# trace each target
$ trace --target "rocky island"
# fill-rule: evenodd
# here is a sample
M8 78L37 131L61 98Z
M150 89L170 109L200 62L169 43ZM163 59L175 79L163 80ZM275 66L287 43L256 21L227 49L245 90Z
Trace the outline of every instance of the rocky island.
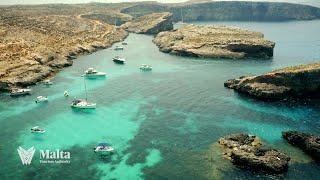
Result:
M320 93L320 63L314 63L312 64L302 65L298 66L290 67L277 70L261 75L253 76L243 76L237 79L233 79L227 80L224 84L224 86L249 95L260 99L271 100L279 100L298 97L318 97Z
M316 161L320 161L320 137L318 136L313 135L305 133L294 131L285 131L287 132L282 132L282 134L283 138L287 140L288 142L294 146L296 146L304 151L314 158Z
M137 18L132 21L126 23L121 26L123 28L130 32L132 32L142 34L156 34L163 31L168 31L173 29L172 13L165 12L163 13L154 13L143 16Z
M288 165L290 158L285 154L275 149L267 148L263 145L259 138L255 136L242 133L234 134L223 137L219 139L219 143L224 150L224 154L227 158L231 160L231 162L239 167L256 171L261 171L269 173L282 173L287 171Z
M265 39L263 34L259 32L254 32L234 27L218 26L208 26L186 25L176 30L164 32L162 32L157 35L153 41L159 48L163 52L184 56L190 56L214 58L224 58L239 59L248 57L265 58L269 58L273 56L273 50L275 43Z

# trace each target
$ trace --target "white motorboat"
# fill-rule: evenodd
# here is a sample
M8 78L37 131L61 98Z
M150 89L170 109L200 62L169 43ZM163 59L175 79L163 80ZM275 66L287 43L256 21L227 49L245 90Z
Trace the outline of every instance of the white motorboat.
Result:
M72 101L71 107L81 109L95 109L96 107L96 103L92 103L87 101L87 100L80 99L76 99Z
M113 58L113 61L117 64L125 64L126 61L125 58L122 58L118 56L117 56Z
M120 46L116 46L114 50L124 50L124 47Z
M84 72L86 73L81 76L90 77L105 77L106 75L106 73L104 72L99 72L95 69L93 68L89 68Z
M19 96L26 95L30 95L32 90L27 88L23 89L15 88L13 89L11 89L10 96Z
M31 129L31 133L35 133L40 134L46 133L44 132L46 131L38 126L36 126L32 128Z
M64 91L64 97L69 97L69 95L68 91Z
M48 86L53 85L53 81L52 83L50 80L47 80L43 81L43 84Z
M139 69L143 71L152 71L152 66L151 65L143 64L142 64Z
M43 102L47 102L48 101L48 97L46 96L38 96L35 101L37 103Z
M85 99L76 99L72 101L71 106L72 108L83 109L95 109L96 107L96 103L89 102L87 98L87 92L85 78L83 78L84 80L85 93L86 97Z
M94 152L96 153L105 154L109 154L113 152L114 150L114 149L110 144L106 143L100 143L94 148Z

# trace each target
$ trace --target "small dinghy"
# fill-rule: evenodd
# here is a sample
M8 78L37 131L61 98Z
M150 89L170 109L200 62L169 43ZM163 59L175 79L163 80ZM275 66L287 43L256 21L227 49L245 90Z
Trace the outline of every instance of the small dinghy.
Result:
M122 42L122 45L128 45L128 43L126 42Z
M64 97L69 97L69 95L68 91L64 91Z
M37 103L43 102L47 102L48 101L48 97L46 96L38 96L35 101Z
M43 81L43 84L47 86L53 85L53 81L52 83L50 80L47 80Z
M116 46L114 50L119 51L120 50L124 50L124 47L120 46Z
M13 88L15 89L11 89L10 96L17 96L30 95L31 93L31 89L25 88L26 89Z
M143 71L152 71L152 66L151 65L143 64L142 64L139 69Z
M81 76L84 77L105 77L106 75L106 73L104 72L98 72L96 69L92 68L88 68L85 72L86 73Z
M125 59L118 56L117 56L113 58L113 62L115 62L117 64L125 64L126 60Z
M38 126L36 126L32 128L31 129L31 133L35 133L40 134L46 133L44 132L46 131Z
M94 152L96 153L103 154L109 154L113 152L114 150L114 148L108 143L100 143L94 148Z

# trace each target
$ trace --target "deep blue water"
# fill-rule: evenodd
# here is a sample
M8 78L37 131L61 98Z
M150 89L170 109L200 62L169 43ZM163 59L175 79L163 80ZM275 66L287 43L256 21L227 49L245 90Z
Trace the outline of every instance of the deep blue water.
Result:
M317 179L320 172L320 168L303 152L287 144L281 137L281 131L291 129L320 134L319 121L320 109L319 104L288 104L263 102L241 95L223 87L223 81L243 75L258 74L286 66L316 62L320 60L320 21L293 21L276 23L238 22L205 22L196 24L219 24L239 26L251 30L264 32L266 38L276 42L276 46L273 59L269 60L246 59L242 60L204 59L182 57L161 53L152 42L152 36L132 34L125 41L129 43L123 52L115 52L112 48L104 50L76 59L73 66L63 70L53 79L54 85L48 88L42 85L33 86L33 95L13 99L6 94L0 95L0 179L57 179L63 177L67 179L254 179L262 178ZM264 142L285 152L292 157L288 172L283 175L270 175L256 174L235 168L228 160L222 159L219 147L215 144L221 136L238 132L246 132L258 135ZM28 148L33 146L37 149L60 149L70 151L72 156L70 164L39 164L38 151L30 166L22 166L16 149L20 146ZM86 80L89 100L97 103L97 109L93 111L76 111L69 108L72 97L85 97L83 79L79 76L88 66L109 73L106 79ZM117 152L110 157L103 159L93 153L92 148L98 143L104 141L111 142ZM28 129L37 125L44 127L47 132L40 136L31 135ZM116 55L124 55L127 59L127 64L123 66L114 64L110 59ZM33 99L39 95L46 95L50 98L48 104L35 104ZM139 64L151 64L154 71L147 73L139 72ZM70 98L62 97L65 90L70 91Z

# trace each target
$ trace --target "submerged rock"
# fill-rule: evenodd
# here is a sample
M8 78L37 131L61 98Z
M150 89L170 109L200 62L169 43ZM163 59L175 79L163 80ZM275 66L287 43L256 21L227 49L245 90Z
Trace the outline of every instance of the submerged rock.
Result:
M278 100L285 99L293 97L308 97L312 96L316 97L319 96L320 88L320 63L316 63L312 64L290 67L273 71L262 75L254 76L243 76L237 79L233 79L227 80L224 84L224 86L235 90L242 93L248 94L254 97L267 100Z
M290 158L283 153L275 149L266 148L262 146L261 142L258 137L251 135L242 133L238 134L234 134L223 137L219 139L219 144L223 147L226 157L230 159L232 163L240 167L241 168L248 169L256 171L261 171L269 173L282 173L287 171L288 165Z
M158 34L153 41L159 48L163 52L179 55L186 56L206 57L213 58L226 58L239 59L248 57L269 58L273 56L273 50L276 43L264 39L264 34L257 32L253 32L234 27L218 26L185 25L179 29L167 32L163 32Z
M285 139L291 144L298 147L314 158L315 160L319 161L320 159L320 137L318 136L313 135L296 131L285 131L287 132L282 132L282 135L284 139Z
M165 13L154 13L139 17L130 22L128 22L121 26L123 28L130 32L132 32L142 34L156 34L160 32L165 31L172 30L173 28L172 14L167 12L163 12Z

